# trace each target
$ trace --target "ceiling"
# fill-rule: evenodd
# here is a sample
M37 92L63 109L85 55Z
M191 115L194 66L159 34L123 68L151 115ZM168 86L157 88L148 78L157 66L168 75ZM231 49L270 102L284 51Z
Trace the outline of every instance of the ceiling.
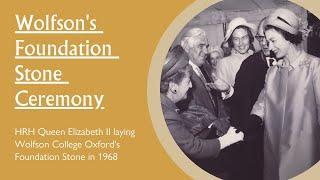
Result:
M287 1L289 0L224 0L221 2L217 3L213 6L210 7L210 9L215 10L228 10L247 11L256 10L261 9L259 10L267 9L271 9L276 8L289 2Z

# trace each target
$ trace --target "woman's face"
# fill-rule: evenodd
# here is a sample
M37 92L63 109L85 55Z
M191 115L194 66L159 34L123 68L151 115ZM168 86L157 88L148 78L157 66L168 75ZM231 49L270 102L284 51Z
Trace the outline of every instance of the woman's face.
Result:
M214 51L215 52L210 53L210 61L212 65L212 66L216 66L219 59L221 59L220 54L219 53Z
M250 44L250 40L249 35L246 29L242 28L237 28L239 29L235 29L232 34L232 39L234 47L234 48L238 53L243 54L247 53L249 49Z
M287 55L289 48L290 42L285 39L282 34L274 29L269 29L264 33L266 34L266 38L269 44L269 50L273 51L277 59L282 58Z
M192 84L189 76L185 76L187 77L184 77L182 81L178 84L177 83L176 95L177 97L175 98L179 101L187 98L187 92L192 86Z

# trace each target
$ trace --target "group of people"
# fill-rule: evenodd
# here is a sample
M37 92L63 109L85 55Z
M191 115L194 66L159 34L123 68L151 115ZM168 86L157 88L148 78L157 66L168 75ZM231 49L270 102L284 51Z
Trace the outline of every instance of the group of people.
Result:
M251 180L279 180L291 178L301 173L317 163L320 157L320 59L306 53L299 45L302 41L302 36L299 19L293 12L287 9L279 8L260 21L258 28L241 17L236 18L230 21L222 44L227 44L231 51L230 55L226 56L224 51L219 47L210 47L205 31L200 28L193 28L187 31L183 36L180 44L170 49L162 70L160 88L163 114L172 137L184 153L197 165L208 172L223 179ZM256 52L253 43L256 38L262 50Z

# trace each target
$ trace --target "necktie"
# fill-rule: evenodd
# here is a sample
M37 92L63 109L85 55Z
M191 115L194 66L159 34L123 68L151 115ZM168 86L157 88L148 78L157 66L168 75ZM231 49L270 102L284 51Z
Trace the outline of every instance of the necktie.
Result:
M207 83L207 81L204 76L199 67L196 67L194 68L199 78L200 78L204 85L207 91L214 106L216 106L214 99L211 93L211 89L206 85Z
M207 82L204 76L199 67L195 67L194 69L195 69L198 76L202 81L205 85Z

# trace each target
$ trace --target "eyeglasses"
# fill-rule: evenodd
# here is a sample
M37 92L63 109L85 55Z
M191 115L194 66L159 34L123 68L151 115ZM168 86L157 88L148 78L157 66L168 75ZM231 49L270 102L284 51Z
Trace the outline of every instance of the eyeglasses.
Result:
M265 38L265 36L261 36L257 35L254 37L260 42L264 40Z
M209 44L199 44L197 47L200 49L204 49L205 48L206 50L209 46Z

